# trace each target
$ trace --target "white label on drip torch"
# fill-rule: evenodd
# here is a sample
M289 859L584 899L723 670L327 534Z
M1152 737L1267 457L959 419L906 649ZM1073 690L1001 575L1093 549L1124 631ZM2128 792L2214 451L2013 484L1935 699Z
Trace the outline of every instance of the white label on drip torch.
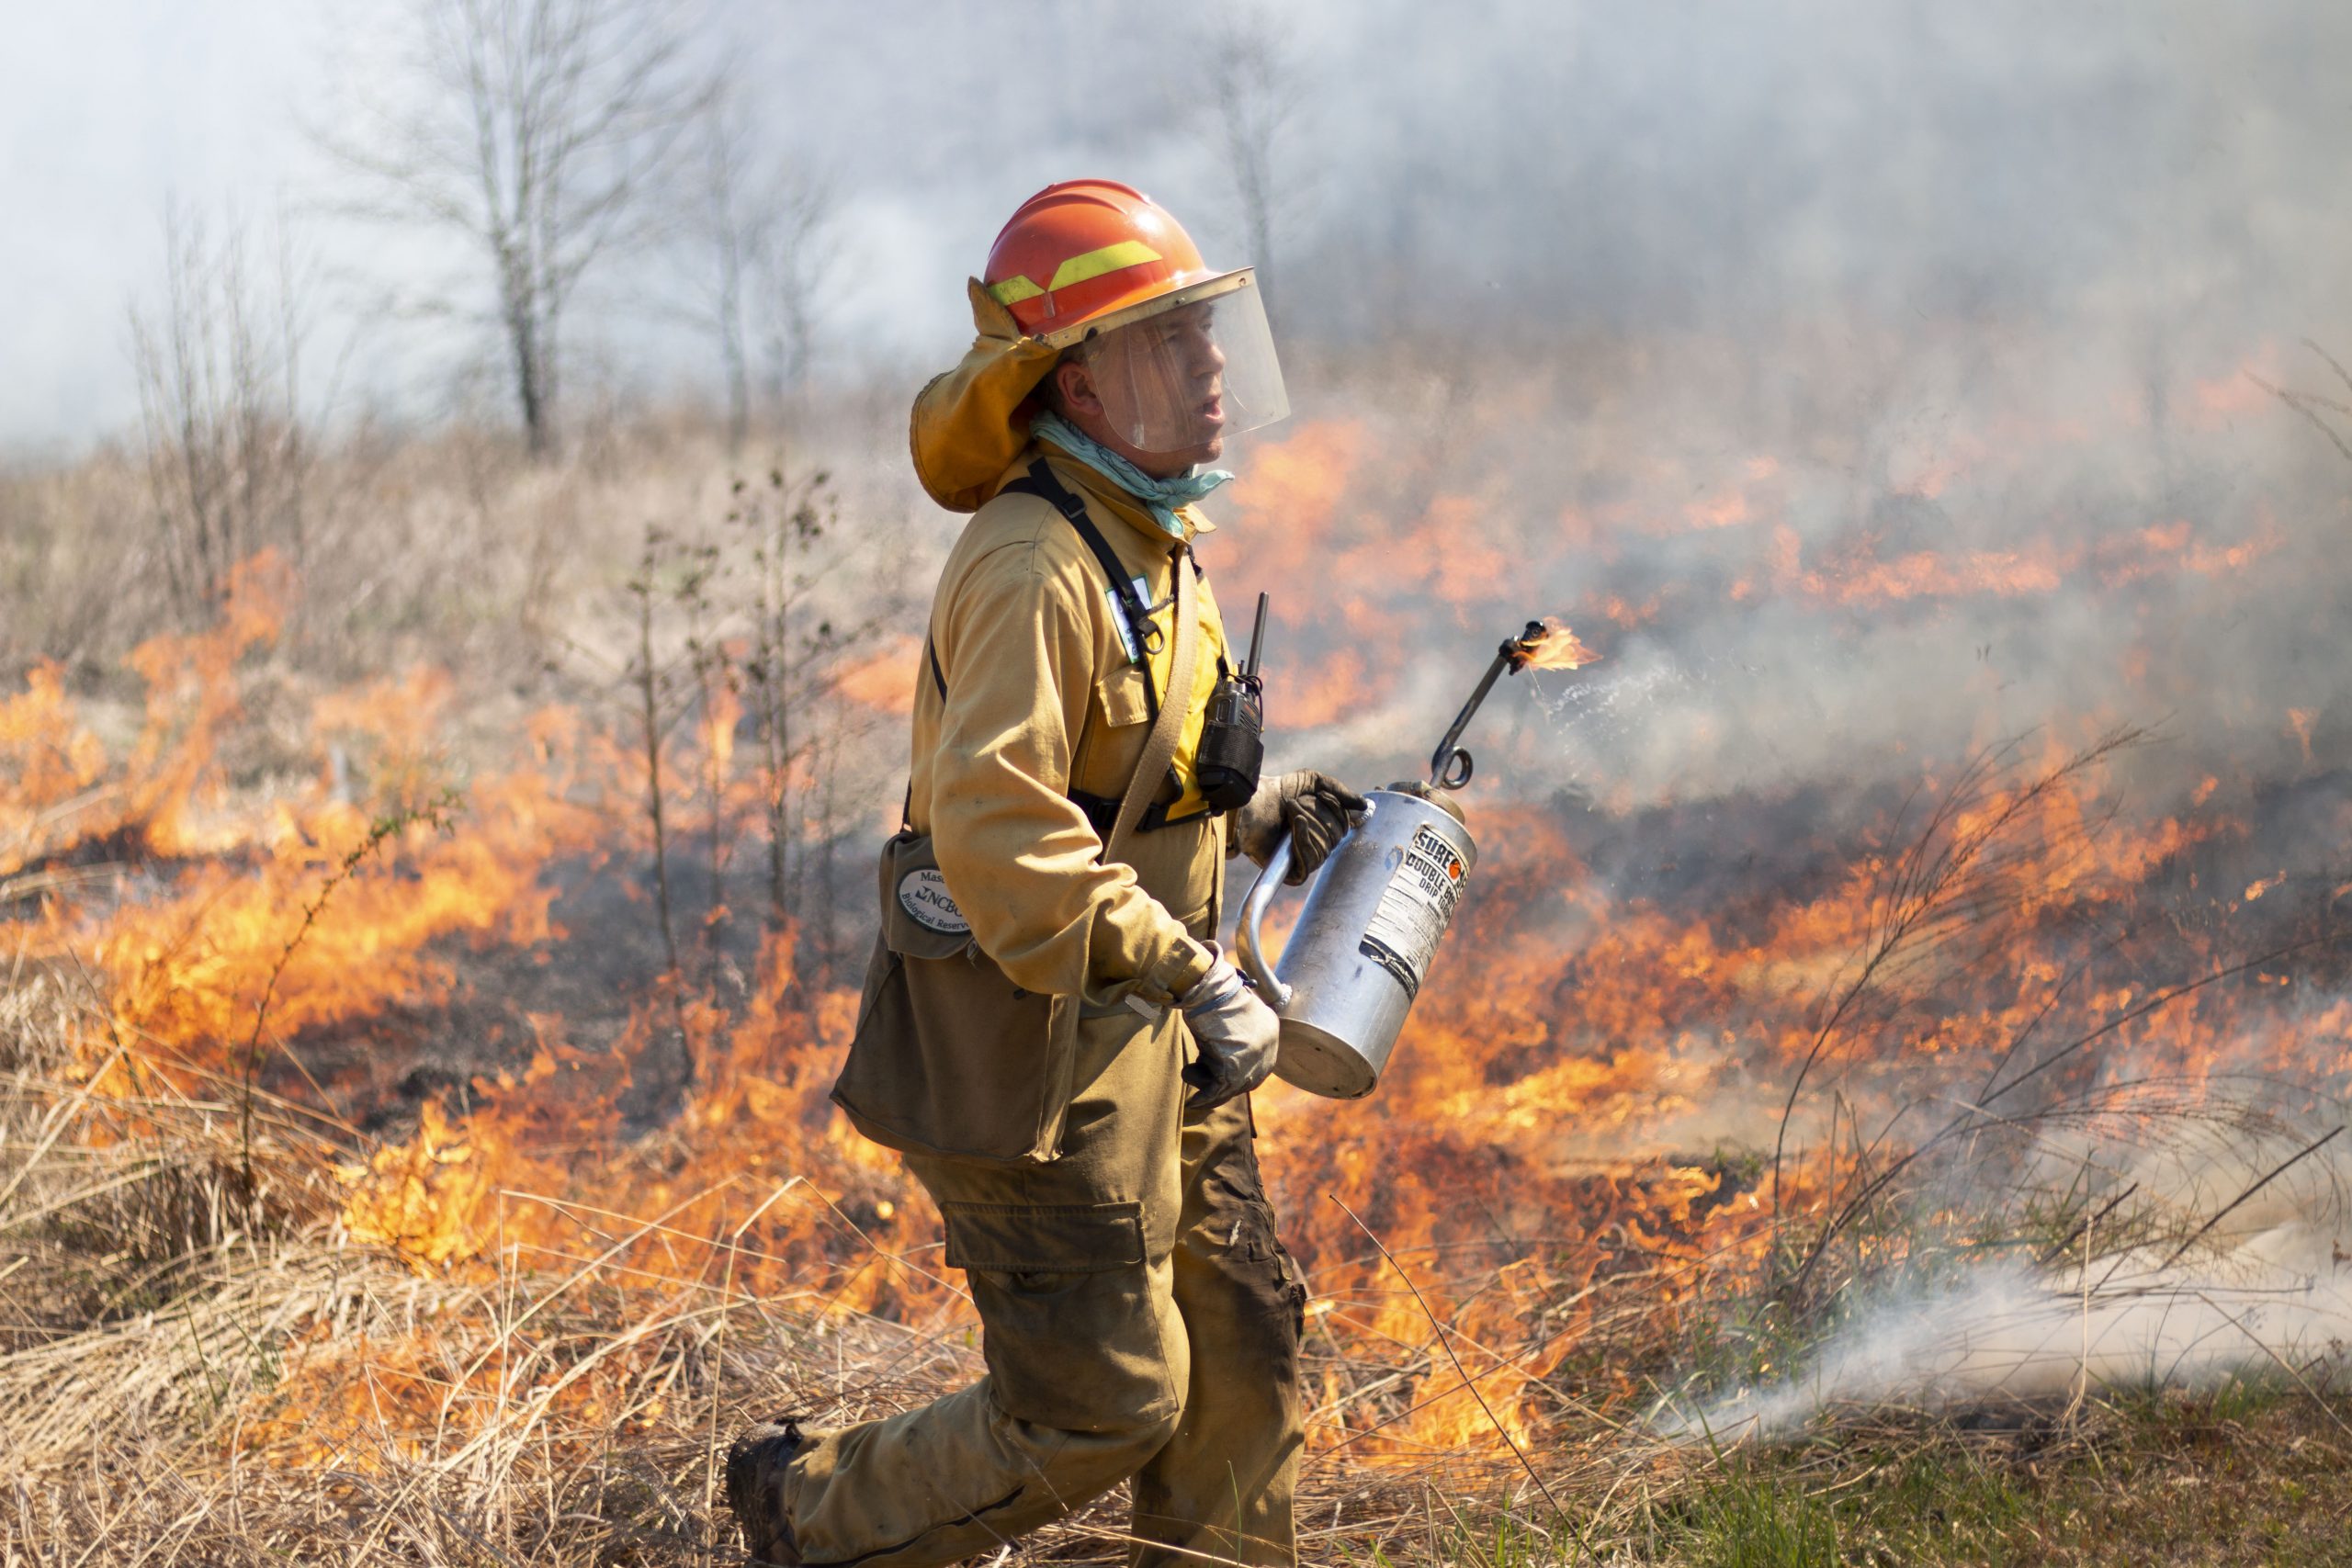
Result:
M1426 825L1418 827L1359 944L1359 953L1380 965L1400 983L1409 998L1416 997L1430 962L1458 903L1466 870L1459 854L1442 836Z

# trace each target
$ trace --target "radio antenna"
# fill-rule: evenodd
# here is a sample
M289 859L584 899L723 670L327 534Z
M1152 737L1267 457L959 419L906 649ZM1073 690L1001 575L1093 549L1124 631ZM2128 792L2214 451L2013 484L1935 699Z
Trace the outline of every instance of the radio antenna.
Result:
M1241 675L1246 679L1257 679L1266 632L1270 595L1262 591L1258 597L1251 639L1248 654L1241 670Z

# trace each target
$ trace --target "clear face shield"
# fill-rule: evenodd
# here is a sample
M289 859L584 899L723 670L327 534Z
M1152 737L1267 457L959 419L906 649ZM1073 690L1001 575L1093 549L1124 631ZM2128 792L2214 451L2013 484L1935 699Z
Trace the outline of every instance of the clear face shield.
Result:
M1076 355L1086 368L1112 430L1143 453L1212 455L1225 437L1286 418L1289 406L1272 337L1253 276L1246 269L1179 292L1135 318L1099 328L1086 338Z

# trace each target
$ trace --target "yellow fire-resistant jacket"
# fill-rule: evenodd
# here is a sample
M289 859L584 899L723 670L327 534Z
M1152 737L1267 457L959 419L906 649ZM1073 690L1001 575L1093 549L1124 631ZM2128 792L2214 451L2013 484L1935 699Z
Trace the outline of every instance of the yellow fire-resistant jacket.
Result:
M1162 800L1170 825L1134 835L1125 863L1101 864L1102 842L1071 790L1115 801L1125 791L1150 731L1143 671L1129 660L1105 570L1068 519L1047 502L1024 493L995 494L1042 454L1031 445L1001 472L949 556L927 626L946 695L927 666L920 674L912 721L911 826L931 835L940 871L979 946L1018 987L1052 995L1080 995L1098 1006L1131 990L1159 1002L1188 987L1207 970L1224 868L1227 818L1205 812L1193 782L1198 739L1227 639L1205 579L1197 595L1202 627L1192 710ZM1166 694L1173 658L1171 540L1136 503L1087 466L1055 452L1046 457L1059 483L1078 498L1156 612L1152 689ZM1178 513L1191 536L1212 526L1190 507Z

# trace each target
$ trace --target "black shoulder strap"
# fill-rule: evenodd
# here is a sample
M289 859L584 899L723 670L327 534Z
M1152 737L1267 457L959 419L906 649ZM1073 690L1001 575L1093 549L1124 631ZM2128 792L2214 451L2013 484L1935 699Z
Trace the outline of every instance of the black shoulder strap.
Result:
M1033 495L1055 506L1077 531L1105 572L1119 604L1134 647L1148 655L1149 607L1136 594L1133 579L1085 510L1084 503L1059 482L1043 458L1035 461L1023 477L1002 487L1003 491ZM925 654L934 684L943 701L947 694L946 682L933 643L926 637ZM1136 660L1144 666L1148 694L1150 675L1148 657ZM1201 568L1194 562L1195 574L1201 576Z
M1003 486L1001 491L1033 495L1055 506L1080 536L1105 572L1129 633L1129 644L1146 678L1147 713L1156 718L1159 704L1149 663L1151 627L1149 609L1135 589L1133 577L1089 515L1083 502L1061 484L1042 457L1032 464L1024 476Z

